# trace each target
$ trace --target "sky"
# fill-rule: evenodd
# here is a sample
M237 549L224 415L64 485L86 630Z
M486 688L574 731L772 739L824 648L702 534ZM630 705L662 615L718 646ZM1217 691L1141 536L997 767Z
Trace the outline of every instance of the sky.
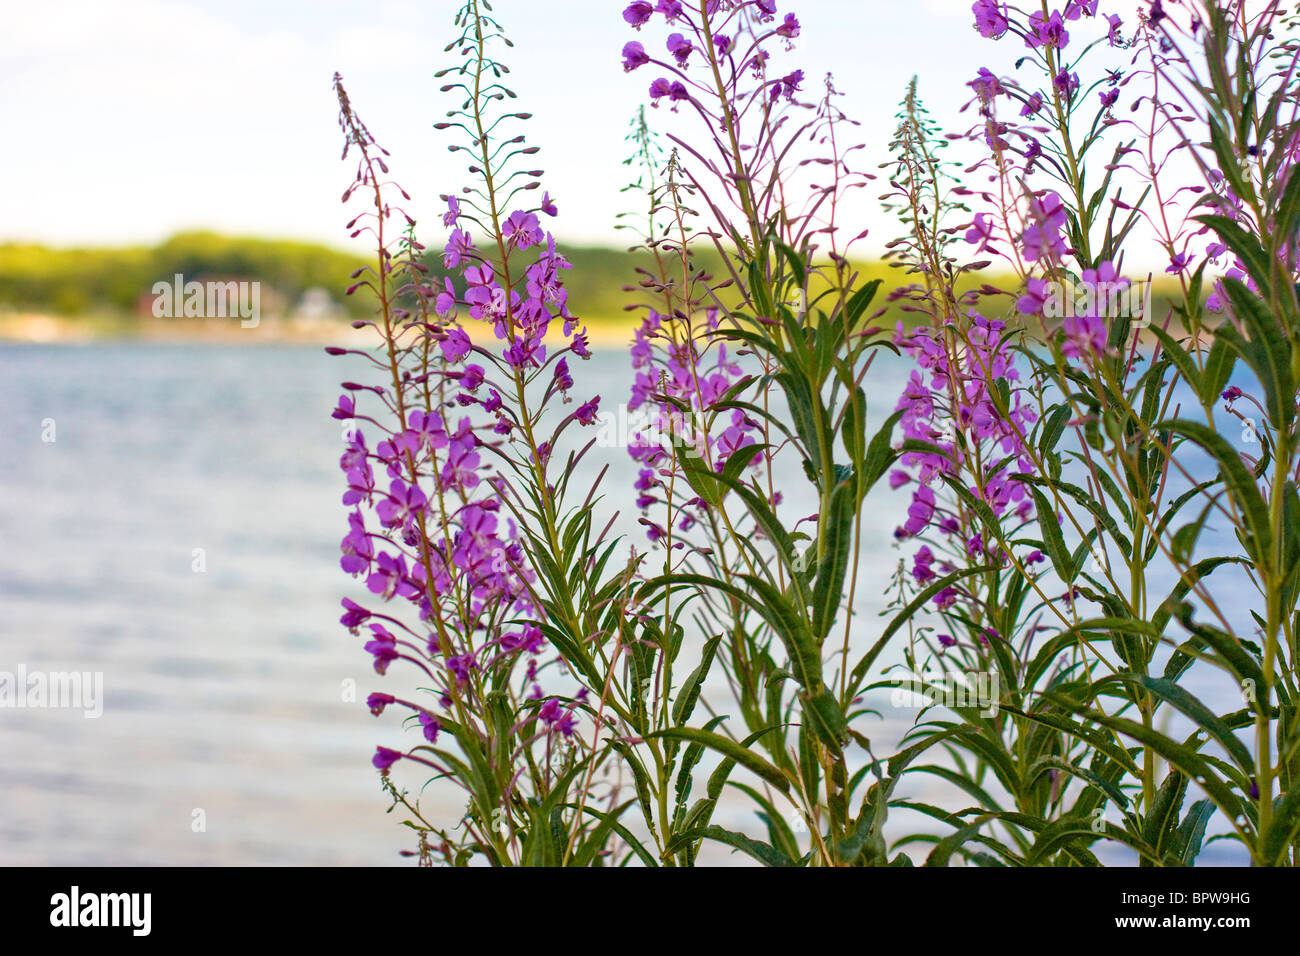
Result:
M0 184L0 241L34 241L57 245L113 245L156 242L181 229L207 228L231 234L307 239L346 248L345 213L339 200L354 167L339 160L342 142L330 77L341 71L360 116L392 155L395 176L414 197L412 215L436 225L439 197L466 182L465 162L447 151L448 135L431 128L449 105L432 73L458 60L446 51L457 0L187 0L56 0L20 5L8 0L0 49L0 112L7 126L5 174ZM536 114L527 131L562 215L551 226L564 241L618 245L614 216L630 204L620 191L626 182L627 129L652 77L647 68L625 75L619 52L628 39L662 42L662 27L636 34L620 18L627 0L568 0L564 4L497 0L494 11L517 45L503 55L523 108ZM922 95L935 117L954 130L969 127L971 115L957 112L971 93L964 84L992 59L1007 65L1019 52L982 40L974 30L969 0L780 0L780 10L797 12L804 29L788 61L814 78L833 71L843 110L862 122L868 167L885 160L895 112L910 76L920 73ZM877 247L893 235L889 221L870 203L860 213Z

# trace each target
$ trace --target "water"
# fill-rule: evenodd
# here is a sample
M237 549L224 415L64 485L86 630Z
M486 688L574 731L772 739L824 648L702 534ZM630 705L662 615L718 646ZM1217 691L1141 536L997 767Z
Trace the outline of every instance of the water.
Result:
M382 811L389 806L369 761L376 743L393 743L395 720L376 721L360 702L371 689L392 689L372 672L360 641L338 626L339 596L357 591L337 567L338 542L346 530L337 462L342 426L330 418L339 379L362 374L357 362L329 358L317 347L195 347L113 344L78 347L0 346L0 497L0 669L102 671L105 709L97 720L73 710L0 708L0 864L381 864L398 862L410 834ZM871 615L883 606L879 594L900 553L888 545L902 502L882 499L865 511L867 542L858 610ZM576 368L583 393L600 392L607 408L625 396L629 380L626 353L608 352ZM874 370L867 394L877 421L894 405L906 368L884 362ZM612 467L606 486L621 496L635 478L635 466L621 450L601 452ZM883 750L907 725L897 716L866 730ZM716 822L752 829L753 816L728 807ZM642 540L631 514L618 527ZM797 473L781 486L799 488Z

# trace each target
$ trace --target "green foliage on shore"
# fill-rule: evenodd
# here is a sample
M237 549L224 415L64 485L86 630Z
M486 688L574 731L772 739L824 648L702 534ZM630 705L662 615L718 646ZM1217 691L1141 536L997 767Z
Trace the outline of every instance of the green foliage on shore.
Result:
M356 255L309 242L230 237L210 232L188 232L175 235L158 245L115 248L52 248L40 245L11 243L0 245L0 308L42 312L62 316L77 316L87 313L134 313L150 295L154 282L169 281L179 272L188 280L209 278L257 280L293 303L308 289L321 286L342 303L350 272L358 265ZM365 307L356 307L356 314L363 314Z
M354 319L371 315L371 305L363 298L345 296L351 274L364 260L357 254L310 242L226 236L206 231L182 232L155 246L135 246L112 248L61 248L19 243L0 244L0 310L15 310L78 318L92 315L128 323L140 315L156 281L170 282L178 272L188 279L242 279L259 281L286 303L296 303L307 289L324 288ZM603 325L632 324L626 309L632 299L624 289L641 284L657 273L653 257L644 251L632 252L617 248L562 246L561 250L573 265L564 275L571 310L589 323ZM886 290L914 280L880 261L859 263L862 282L880 278ZM440 245L435 239L424 258L432 279L442 277ZM722 279L721 260L704 252L696 255L697 267ZM909 319L907 313L894 302L878 322L889 325ZM1156 301L1155 315L1165 315L1164 303ZM1165 297L1157 287L1157 300Z

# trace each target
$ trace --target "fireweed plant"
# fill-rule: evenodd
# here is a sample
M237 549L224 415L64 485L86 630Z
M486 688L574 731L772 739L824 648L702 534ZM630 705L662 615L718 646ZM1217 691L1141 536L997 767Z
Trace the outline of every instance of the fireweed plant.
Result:
M443 253L427 255L379 147L335 79L347 154L360 156L345 201L362 204L348 229L374 238L376 254L348 291L374 297L379 348L345 351L368 363L371 380L346 383L334 415L346 426L343 566L359 583L341 618L390 681L402 670L419 688L367 698L374 714L402 713L410 737L378 748L373 761L425 864L692 866L711 845L775 865L1099 865L1192 865L1209 841L1235 840L1256 865L1300 864L1296 684L1300 535L1296 418L1300 360L1297 21L1276 3L1013 4L978 0L974 28L1008 59L971 80L971 130L947 134L907 87L879 200L903 227L886 257L906 278L885 296L853 267L852 203L877 177L860 169L864 145L829 76L813 82L798 61L799 18L770 0L630 3L621 69L647 78L632 131L635 210L619 218L641 256L626 306L641 318L631 346L634 489L601 489L600 400L580 386L588 338L562 283L568 264L542 224L559 212L540 182L498 51L509 44L485 0L469 0L456 16L458 64L437 73L453 107L437 125L468 160L469 184L442 198ZM910 366L906 387L867 430L872 365L883 349ZM892 754L872 749L879 708L906 687L920 714ZM870 491L900 512L892 541L870 541L862 511ZM1126 275L1127 258L1167 261L1164 314L1155 314L1146 277ZM899 548L898 571L885 583L867 574L873 552ZM878 624L855 611L863 594L885 587L888 608ZM611 536L616 510L639 515L639 540ZM717 822L748 806L759 825L740 833ZM874 324L891 306L905 317L893 330ZM941 782L940 796L916 796L923 780ZM1243 705L1220 714L1206 698Z
M1023 11L983 1L973 7L979 33L1017 49L1014 79L983 69L971 83L981 121L970 135L985 157L945 187L937 139L908 100L897 189L911 230L900 257L926 280L907 295L931 323L897 337L929 375L914 375L903 401L906 439L927 449L906 456L893 484L915 488L901 537L923 536L899 591L951 567L997 566L934 599L940 654L994 672L1005 695L996 717L968 708L918 727L914 739L947 749L959 770L926 767L963 789L978 804L955 814L933 806L916 808L957 828L935 848L1007 861L1095 863L1092 845L1103 839L1125 844L1147 865L1190 864L1209 838L1240 840L1256 864L1296 863L1297 816L1290 780L1298 740L1294 714L1295 535L1293 461L1295 244L1300 178L1289 175L1296 143L1295 34L1277 6L1150 4L1131 25L1092 2ZM1131 296L1121 264L1145 223L1179 288L1168 315L1150 314L1150 299ZM1020 288L956 295L956 278L988 263L957 264L974 247L1019 277ZM1245 707L1219 715L1187 687L1192 680ZM1257 423L1237 408L1250 393L1262 394ZM1263 612L1233 613L1232 604L1253 591ZM1228 384L1238 361L1254 376L1249 388ZM1213 464L1209 481L1188 469L1199 452ZM1089 179L1088 156L1103 155L1100 179ZM1221 520L1236 540L1203 536ZM945 226L974 209L963 233ZM1257 446L1234 447L1225 431Z

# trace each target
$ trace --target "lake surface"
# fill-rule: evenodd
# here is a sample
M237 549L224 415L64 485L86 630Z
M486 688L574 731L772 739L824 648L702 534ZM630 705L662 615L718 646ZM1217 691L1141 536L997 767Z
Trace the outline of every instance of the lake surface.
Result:
M339 598L360 590L338 567L338 542L347 529L338 462L341 425L330 417L341 379L363 375L358 359L330 359L317 347L204 347L112 344L78 347L0 346L0 670L103 672L103 715L89 720L78 710L0 708L0 864L399 864L410 833L391 815L370 760L376 743L394 744L397 721L372 717L361 702L371 689L393 689L373 672L361 642L338 625ZM900 555L890 536L905 502L901 493L865 510L868 545L856 608L865 615L881 610L881 592ZM604 409L623 401L631 379L626 352L603 352L574 368L581 396L599 392ZM878 361L867 389L874 420L882 420L896 402L907 367ZM612 465L605 487L629 504L637 468L622 449L601 449L600 461ZM911 718L899 714L865 729L884 755ZM1223 842L1209 846L1201 862L1240 862L1240 854ZM729 809L716 822L753 829L754 817ZM618 525L642 541L632 513ZM719 852L711 862L743 862Z

